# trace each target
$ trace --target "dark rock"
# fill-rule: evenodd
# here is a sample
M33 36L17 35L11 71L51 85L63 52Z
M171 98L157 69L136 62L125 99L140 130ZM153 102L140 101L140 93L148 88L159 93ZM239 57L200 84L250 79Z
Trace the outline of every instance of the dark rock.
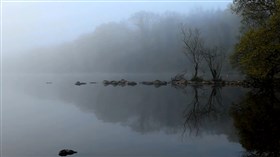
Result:
M167 85L167 82L165 81L156 80L152 83L154 83L154 85Z
M78 81L75 83L75 85L80 86L81 85L85 85L86 83Z
M161 86L166 86L167 84L167 82L165 81L155 80L153 83L156 88L160 87Z
M147 85L155 85L157 87L165 85L167 85L167 82L165 81L156 80L154 81L145 81L141 82L142 84Z
M156 86L157 85L161 84L161 81L160 80L156 80L153 82Z
M126 84L128 81L124 79L120 79L122 80L118 81L120 85L121 84Z
M132 81L131 82L127 82L127 85L132 86L138 85L137 84L137 83Z
M118 85L123 86L124 86L129 82L127 80L123 79L119 80L121 81L117 81L118 83Z
M137 83L132 81L131 82L124 79L122 79L118 81L112 80L114 81L109 81L105 80L104 79L103 84L107 86L107 85L120 86L124 87L124 86L128 85L132 86L137 85Z
M61 156L74 155L72 154L78 153L76 151L67 149L64 149L60 151L58 155Z

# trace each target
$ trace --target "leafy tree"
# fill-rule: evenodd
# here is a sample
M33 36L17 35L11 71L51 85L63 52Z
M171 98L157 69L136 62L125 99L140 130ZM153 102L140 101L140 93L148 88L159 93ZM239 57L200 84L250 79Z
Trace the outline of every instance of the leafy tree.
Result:
M231 8L234 12L242 16L242 23L248 27L254 27L262 25L264 25L267 19L274 14L277 9L276 0L234 0L232 5Z
M273 9L272 11L268 11L270 16L265 22L265 24L261 24L261 26L256 28L250 28L242 37L237 45L236 45L234 54L231 57L231 61L234 66L238 68L244 73L251 77L255 78L266 79L273 79L280 71L280 13L279 9ZM250 18L255 21L257 21L256 17L248 13L247 15L246 13L249 9L243 8L243 13L245 18ZM278 0L276 8L279 8L280 4L280 0ZM254 11L257 12L259 8L255 8ZM262 15L262 11L260 11L260 16ZM252 4L253 9L255 5ZM272 4L271 8L274 8ZM248 5L250 4L248 0Z

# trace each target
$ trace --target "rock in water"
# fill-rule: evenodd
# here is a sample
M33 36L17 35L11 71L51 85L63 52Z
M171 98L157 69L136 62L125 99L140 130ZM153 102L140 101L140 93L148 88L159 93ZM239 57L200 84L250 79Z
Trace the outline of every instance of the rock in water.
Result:
M64 149L59 152L59 156L63 156L72 155L78 152L75 152L77 151L66 149Z
M87 83L78 81L74 84L78 86L85 85Z

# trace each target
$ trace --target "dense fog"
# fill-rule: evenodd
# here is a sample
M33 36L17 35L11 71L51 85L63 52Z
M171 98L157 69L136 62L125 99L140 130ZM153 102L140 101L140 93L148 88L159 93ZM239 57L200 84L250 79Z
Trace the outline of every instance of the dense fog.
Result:
M198 28L207 45L214 45L223 46L226 57L231 53L234 45L238 38L240 19L229 10L213 10L211 11L197 11L187 15L181 14L174 12L166 12L162 14L158 14L151 12L140 11L130 16L130 18L117 22L111 22L100 25L92 32L79 37L74 41L62 44L45 47L39 47L27 53L22 53L22 55L12 56L7 55L3 58L5 61L3 65L4 72L50 73L83 73L92 72L115 73L175 73L183 71L192 72L193 67L183 52L183 46L181 29L182 25L189 28ZM228 73L232 70L227 57L223 66L223 70ZM205 64L200 71L202 76L209 71Z

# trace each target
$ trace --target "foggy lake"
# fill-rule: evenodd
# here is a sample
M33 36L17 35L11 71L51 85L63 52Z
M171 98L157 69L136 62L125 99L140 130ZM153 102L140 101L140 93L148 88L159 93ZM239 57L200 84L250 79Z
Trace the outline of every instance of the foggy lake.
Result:
M280 1L246 1L242 0L226 1L167 1L156 0L148 1L129 0L95 1L90 0L81 2L75 0L51 1L38 0L32 1L7 1L1 1L0 84L1 100L0 157L49 157L64 156L61 152L78 151L70 156L84 157L280 157L280 89L280 49L279 45ZM121 79L128 80L121 85Z
M117 79L125 77L134 80L147 80L159 77L151 75L106 75L97 74L93 75L30 75L4 75L3 98L3 153L5 157L28 156L35 156L50 157L57 156L58 151L65 148L73 149L79 152L72 156L173 156L177 157L184 156L231 157L240 156L244 150L240 144L236 129L230 112L233 103L238 103L248 90L234 87L214 88L210 86L200 87L188 86L184 88L175 88L170 85L159 87L140 85L132 87L120 87L106 86L102 85L102 79ZM87 84L83 86L75 86L74 84L77 80L87 82L96 80L97 84ZM53 83L47 85L49 81Z

